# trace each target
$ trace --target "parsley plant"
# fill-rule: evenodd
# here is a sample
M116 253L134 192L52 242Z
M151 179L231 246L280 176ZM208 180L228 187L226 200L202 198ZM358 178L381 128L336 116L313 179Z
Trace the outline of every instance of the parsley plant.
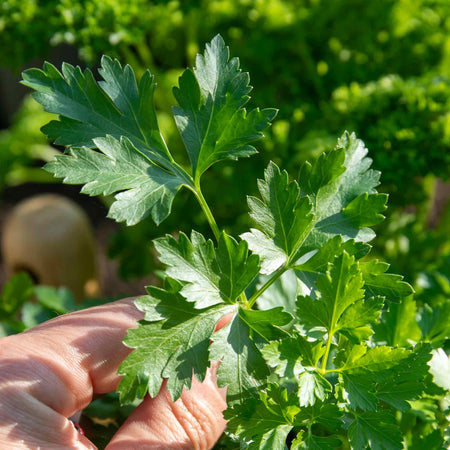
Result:
M115 195L108 217L134 225L149 214L157 225L170 214L173 199L182 186L193 192L211 227L215 243L197 232L159 238L154 243L166 268L164 288L148 287L148 294L134 302L146 315L137 328L130 330L124 344L134 349L118 369L123 378L118 389L123 403L158 394L164 379L174 401L191 385L192 377L203 380L211 361L221 361L217 374L219 386L227 386L229 435L247 449L325 449L340 448L403 449L403 436L396 417L428 388L430 348L412 343L406 348L387 346L374 336L374 326L384 309L412 293L412 288L397 275L387 273L388 264L367 258L374 233L370 227L382 221L388 196L376 192L381 173L372 170L365 146L354 134L344 133L333 150L319 157L314 164L304 163L296 180L271 162L258 184L260 196L247 198L254 228L235 238L220 229L201 190L201 181L208 168L221 160L252 156L257 151L251 144L261 137L276 115L276 109L244 109L250 93L249 76L240 70L238 58L231 58L221 36L216 36L197 59L195 69L185 69L174 92L178 105L172 110L192 167L183 167L169 151L159 129L153 104L154 78L147 70L138 83L131 68L104 56L99 71L102 81L97 82L91 72L64 63L62 73L46 62L43 70L31 69L23 73L24 84L36 90L35 99L60 118L43 127L44 134L69 149L45 167L66 183L83 185L82 192L91 195ZM229 313L232 320L218 332L214 332L218 320Z

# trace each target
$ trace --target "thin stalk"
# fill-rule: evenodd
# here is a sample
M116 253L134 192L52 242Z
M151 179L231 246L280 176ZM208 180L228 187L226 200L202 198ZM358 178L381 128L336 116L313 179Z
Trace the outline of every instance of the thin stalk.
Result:
M199 183L196 183L195 188L190 188L196 197L205 215L213 233L217 242L219 241L220 237L220 231L211 211L201 191Z
M248 308L251 308L259 297L285 272L289 269L285 266L282 266L274 272L270 278L258 291L254 293L248 301Z
M326 346L326 350L321 362L321 366L320 371L323 374L327 373L326 368L328 359L331 347L332 339L334 335L334 332L331 332L331 329L328 334L328 337Z
M242 292L239 297L241 305L243 305L245 308L250 309L249 305L245 292Z
M218 242L220 238L220 232L219 228L209 207L202 193L199 181L197 180L195 183L195 187L193 188L189 186L187 187L193 192L197 199L207 219L211 229L212 230L216 240ZM241 303L245 308L250 308L247 299L245 292L242 292L239 297Z
M321 362L321 366L320 371L323 375L325 373L328 359L331 347L333 337L335 332L334 328L337 320L336 315L336 310L337 298L335 298L331 319L328 332L328 337L326 346L326 350ZM340 290L340 285L342 278L342 265L341 268L341 272L339 277L335 295L337 297Z
M321 373L323 374L336 373L340 373L342 372L342 368L334 368L336 369L331 369L325 370Z

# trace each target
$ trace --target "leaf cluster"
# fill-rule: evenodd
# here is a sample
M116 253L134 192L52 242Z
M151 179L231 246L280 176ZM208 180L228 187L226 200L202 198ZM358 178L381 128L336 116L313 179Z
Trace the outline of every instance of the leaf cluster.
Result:
M271 161L258 183L259 197L247 197L253 228L235 238L219 228L201 189L201 179L208 176L209 168L220 161L247 157L257 152L252 143L261 137L277 112L273 109L244 110L250 93L249 76L240 70L238 58L231 58L222 38L217 35L197 57L195 69L186 69L173 93L178 103L172 111L189 159L189 168L173 156L160 132L153 103L154 79L148 70L138 82L131 68L104 56L98 83L90 71L64 64L61 73L51 64L24 72L24 84L36 90L35 98L60 119L45 126L43 132L69 149L45 167L66 183L83 185L82 191L90 195L116 194L108 216L134 225L148 215L158 224L170 214L172 201L182 187L193 193L212 229L215 242L196 231L162 237L153 242L165 267L164 288L148 287L148 294L134 303L145 315L137 328L129 330L124 344L134 349L118 369L123 377L118 389L122 403L131 403L147 394L156 397L165 379L167 388L175 402L191 385L193 376L202 382L212 362L220 362L217 373L218 386L227 387L229 432L242 443L256 449L283 449L289 436L291 448L336 448L344 444L353 448L402 449L402 434L394 413L408 411L432 384L428 375L429 346L409 342L405 349L382 341L374 327L382 314L390 314L391 305L410 297L414 290L397 275L387 272L389 264L367 257L375 234L371 227L382 221L388 195L377 193L381 173L372 169L365 143L345 131L334 149L302 167L295 180ZM218 331L217 323L226 315L230 321Z

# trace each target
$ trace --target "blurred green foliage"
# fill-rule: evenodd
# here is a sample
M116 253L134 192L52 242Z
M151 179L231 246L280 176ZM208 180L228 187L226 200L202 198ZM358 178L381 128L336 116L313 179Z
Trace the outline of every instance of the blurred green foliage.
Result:
M1 64L18 68L31 58L46 56L51 46L66 43L78 48L80 57L90 65L95 65L102 53L109 54L131 64L138 73L149 67L160 83L156 100L162 121L169 122L163 112L168 112L173 102L170 90L182 68L193 63L198 49L217 32L222 33L234 54L239 54L244 68L252 73L256 103L280 108L279 119L264 146L266 151L258 167L263 168L270 157L288 169L327 148L344 129L355 129L371 150L377 168L384 171L384 182L398 182L400 165L402 182L427 173L449 177L450 123L448 112L450 91L450 3L446 0L380 0L374 3L363 0L226 0L168 1L128 0L121 2L113 0L57 0L41 3L36 0L7 0L0 8L0 28L4 45L0 50ZM179 141L172 124L167 137L175 145ZM404 204L412 200L403 194L397 201Z
M382 170L383 190L390 194L390 206L397 235L417 241L417 233L423 235L427 230L424 205L432 195L422 177L448 179L450 170L450 2L446 0L381 0L374 2L363 0L194 0L190 1L112 0L54 0L43 2L35 0L8 0L0 5L0 27L3 44L0 49L0 64L18 69L32 58L47 56L51 48L59 44L70 44L78 49L80 58L91 66L96 66L101 54L106 53L132 65L138 74L148 67L155 74L158 85L155 98L161 128L170 147L183 152L181 142L169 113L174 101L171 90L183 68L194 63L195 55L212 36L220 32L229 44L233 54L239 55L243 68L251 73L255 102L266 107L277 106L280 113L267 138L259 144L261 154L238 165L223 163L212 170L211 182L204 186L207 198L220 206L217 212L218 219L232 234L242 232L248 225L246 201L240 193L255 191L254 179L261 176L269 159L295 173L300 164L330 148L344 129L355 130L368 147L376 169ZM197 229L206 233L206 225L188 193L184 192L177 201L192 215L188 218L179 214L165 222L158 231L148 221L116 236L110 254L122 258L123 276L143 275L153 268L153 256L143 243L160 234L175 229L188 230L193 219ZM377 252L384 255L393 238L382 237ZM421 271L403 267L409 280L413 282ZM406 217L401 210L412 203L416 209ZM379 233L393 233L390 229L379 227ZM399 253L399 259L412 259Z
M32 280L26 272L18 272L12 276L8 282L3 288L0 298L0 316L2 319L0 323L0 337L24 331L58 315L77 310L73 295L68 289L63 287L59 288L47 286L35 286Z
M22 104L20 109L13 119L13 123L9 129L0 131L0 190L7 185L16 185L27 181L44 182L52 182L51 177L40 168L43 162L51 161L58 152L51 147L46 138L40 131L40 127L50 120L52 115L43 111L42 107L28 96Z

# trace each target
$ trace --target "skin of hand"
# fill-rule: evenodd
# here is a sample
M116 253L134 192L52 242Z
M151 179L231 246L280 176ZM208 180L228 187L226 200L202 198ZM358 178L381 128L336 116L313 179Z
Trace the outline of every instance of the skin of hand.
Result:
M17 335L0 338L0 449L93 449L97 448L85 437L81 435L67 418L85 408L96 395L115 391L120 380L117 371L119 365L131 350L122 344L128 328L136 327L136 321L143 318L143 314L136 309L131 298L58 317ZM147 397L133 412L108 444L106 450L161 449L211 449L227 425L221 413L226 407L225 390L217 387L215 373L218 365L213 365L202 383L194 379L191 390L184 392L179 400L172 402L167 391L163 388L156 398ZM226 319L218 323L218 328L226 323Z

